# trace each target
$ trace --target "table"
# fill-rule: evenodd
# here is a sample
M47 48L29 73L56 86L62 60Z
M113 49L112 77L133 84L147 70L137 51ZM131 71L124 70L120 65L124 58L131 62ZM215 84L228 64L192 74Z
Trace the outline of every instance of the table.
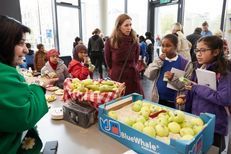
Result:
M78 126L66 121L62 120L52 120L49 112L37 123L39 134L44 144L48 141L58 140L58 149L57 154L66 154L64 153L73 154L121 154L127 152L134 153L133 151L129 151L130 149L103 133L99 131L97 123L94 125L86 129ZM62 107L63 101L61 96L57 96L57 100L51 103L51 108L58 107ZM207 154L217 154L219 149L213 146L212 145ZM34 81L39 79L33 77L28 80L30 81ZM47 94L51 94L51 92L47 92Z

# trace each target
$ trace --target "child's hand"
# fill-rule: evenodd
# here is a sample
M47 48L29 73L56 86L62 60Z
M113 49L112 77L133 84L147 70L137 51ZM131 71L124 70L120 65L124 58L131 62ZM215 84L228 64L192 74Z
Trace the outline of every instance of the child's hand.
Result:
M192 90L192 85L191 84L187 84L186 86L185 84L185 89L188 90Z
M42 83L40 85L45 88L49 85L54 85L55 82L59 80L59 78L54 78L50 79L46 78L47 79L44 79Z
M82 58L84 59L83 60L84 64L89 64L89 58L90 57L86 56Z
M173 79L174 75L175 74L169 71L166 71L164 74L164 78L168 79L170 81Z
M184 105L186 101L186 95L182 94L180 96L179 94L176 98L176 103L179 105Z
M166 57L166 55L167 54L163 53L158 57L163 61L164 61Z

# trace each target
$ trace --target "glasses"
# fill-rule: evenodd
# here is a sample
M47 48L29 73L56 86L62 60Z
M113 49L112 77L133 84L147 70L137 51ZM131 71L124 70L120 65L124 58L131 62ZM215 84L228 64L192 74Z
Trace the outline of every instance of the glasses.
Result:
M204 53L209 50L213 50L209 48L206 49L204 48L201 49L194 49L194 53L196 54L197 53L201 53L199 54Z

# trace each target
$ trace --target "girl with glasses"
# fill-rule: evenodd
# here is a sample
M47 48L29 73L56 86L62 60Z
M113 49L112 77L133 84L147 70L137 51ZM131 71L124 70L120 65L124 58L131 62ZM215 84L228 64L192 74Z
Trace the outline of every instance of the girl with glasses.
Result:
M187 92L186 103L186 111L187 111L199 116L200 114L205 112L215 114L216 116L215 128L214 139L213 145L217 146L221 153L225 148L225 135L227 135L228 127L228 116L226 112L225 107L231 105L231 74L228 68L228 61L225 59L223 49L223 40L216 36L207 36L202 38L198 40L196 49L195 51L197 59L197 63L195 67L215 72L216 74L217 90L213 90L207 86L195 84L186 87L190 90ZM193 82L197 83L197 78L194 70L192 77Z

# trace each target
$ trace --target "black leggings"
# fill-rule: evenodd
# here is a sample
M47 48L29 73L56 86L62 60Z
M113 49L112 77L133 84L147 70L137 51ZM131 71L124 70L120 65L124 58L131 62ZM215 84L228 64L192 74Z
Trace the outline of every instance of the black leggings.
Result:
M102 69L103 59L103 55L102 51L92 51L91 54L91 61L94 66L95 64L96 69L98 69L98 71L101 75L103 71Z
M225 137L223 135L216 133L214 133L214 136L213 145L219 148L219 153L220 153L225 150L226 145L225 142Z

